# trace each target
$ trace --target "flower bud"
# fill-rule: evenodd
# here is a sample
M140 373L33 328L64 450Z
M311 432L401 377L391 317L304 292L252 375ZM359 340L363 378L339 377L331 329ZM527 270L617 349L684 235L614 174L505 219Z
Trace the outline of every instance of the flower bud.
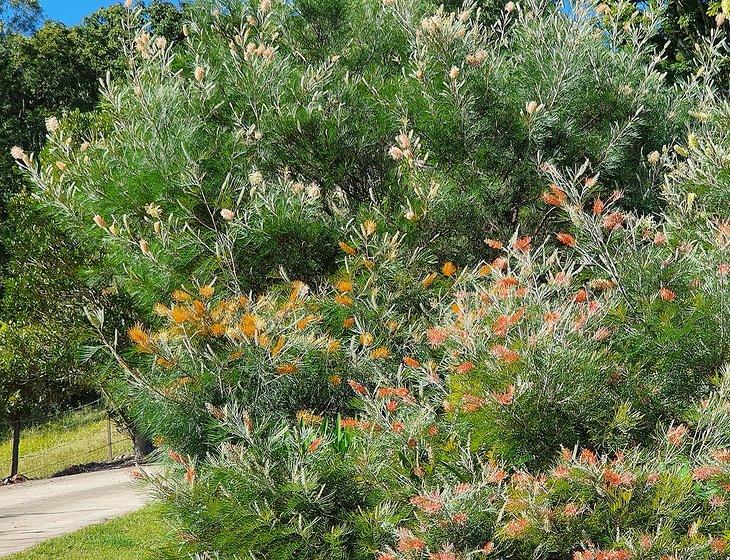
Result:
M140 239L139 242L139 247L144 256L149 256L152 254L151 253L148 242L144 239Z
M659 151L654 150L656 151L651 152L647 157L648 162L652 165L656 165L659 163L661 156L659 152Z
M107 228L107 224L105 220L101 215L98 214L94 216L94 221L97 226L102 229L106 229Z
M60 124L57 118L55 117L50 117L45 120L45 122L46 128L49 133L55 133L60 128Z

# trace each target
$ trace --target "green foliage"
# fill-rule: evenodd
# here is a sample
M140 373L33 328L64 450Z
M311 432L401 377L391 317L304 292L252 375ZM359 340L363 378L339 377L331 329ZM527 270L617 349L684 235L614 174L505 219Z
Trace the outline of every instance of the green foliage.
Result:
M38 327L19 326L3 323L0 327L0 370L3 381L0 391L1 414L6 418L17 418L31 416L42 410L52 409L60 402L67 400L74 390L73 378L80 373L74 369L74 347L64 344L54 331Z
M0 34L0 234L2 241L0 248L0 313L9 330L0 348L10 361L0 377L16 403L21 402L25 413L43 406L63 406L65 399L95 390L87 382L81 391L77 386L82 372L97 385L110 376L102 370L97 355L90 361L75 358L81 347L89 342L89 327L83 310L87 306L111 306L118 310L114 318L121 326L134 310L125 305L109 276L90 275L88 271L99 268L100 252L84 236L68 230L41 209L27 194L11 154L12 147L21 145L34 152L41 152L46 134L61 113L68 111L66 122L69 129L86 130L92 125L101 131L105 125L103 118L89 112L98 104L100 80L110 67L116 77L124 71L124 60L118 55L131 38L121 22L126 10L121 6L101 10L88 18L82 25L70 28L50 20L32 34L20 33L35 30L28 26L21 28L19 17L40 11L37 2L15 2L0 2L0 18L13 24ZM182 34L181 11L171 3L155 1L138 14L140 21L175 40ZM26 366L15 369L17 360L29 360L38 371L44 372L36 382ZM18 413L18 406L8 404L1 414ZM28 348L12 348L13 344L23 344L27 337ZM47 352L42 351L45 343L54 346Z
M352 558L459 560L485 554L506 559L624 560L663 557L716 560L727 547L729 444L727 439L728 265L728 105L717 98L711 77L725 59L679 86L667 85L653 42L660 21L651 10L634 15L579 3L568 16L549 3L497 6L467 3L452 12L425 0L363 1L306 0L298 2L196 3L180 49L143 30L133 42L128 81L106 82L100 116L53 125L41 160L17 149L14 155L58 224L98 249L92 280L108 279L148 317L123 335L102 310L90 314L103 344L126 374L133 412L154 440L168 449L172 474L155 480L182 534L181 552L201 557ZM140 12L132 10L124 21L131 32Z
M2 0L0 3L0 36L10 33L21 32L28 32L34 29L42 13L42 9L38 0Z

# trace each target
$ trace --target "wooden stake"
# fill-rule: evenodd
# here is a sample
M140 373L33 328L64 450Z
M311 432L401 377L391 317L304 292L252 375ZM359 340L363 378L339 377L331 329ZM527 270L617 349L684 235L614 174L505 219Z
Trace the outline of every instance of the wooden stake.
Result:
M20 434L21 426L20 417L17 417L13 422L13 430L12 451L11 472L10 476L12 477L18 474L19 466L19 456Z
M111 419L108 415L107 432L108 454L108 460L110 463L113 459L112 438L112 424Z

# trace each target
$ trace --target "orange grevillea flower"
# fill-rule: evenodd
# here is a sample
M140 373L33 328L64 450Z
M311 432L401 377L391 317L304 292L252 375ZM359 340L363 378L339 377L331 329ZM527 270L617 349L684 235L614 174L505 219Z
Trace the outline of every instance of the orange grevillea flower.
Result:
M240 327L243 333L249 338L254 336L257 330L257 321L256 316L251 314L247 314L242 317L240 324Z
M399 537L397 545L397 550L402 553L406 553L417 552L421 550L425 547L425 542L421 539L417 537L409 530L405 529L401 529L399 532Z
M455 369L456 373L459 374L465 374L470 372L475 367L473 363L471 361L467 361L458 365Z
M295 364L290 363L286 363L281 365L277 367L277 374L284 375L296 373L298 368Z
M510 385L504 392L500 393L492 393L493 398L497 401L500 405L507 406L511 405L514 401L515 389L514 385Z
M554 324L558 322L560 318L560 313L558 312L546 312L543 317L543 321L547 324Z
M620 473L612 469L608 468L603 472L602 476L605 483L610 486L623 486L632 484L635 480L635 476L631 473L626 472Z
M346 417L340 419L340 426L343 428L359 428L361 425L360 421L354 418Z
M461 402L463 410L468 413L471 413L483 408L486 403L485 399L468 393L462 396Z
M409 501L414 506L426 514L433 515L439 512L443 509L443 504L439 495L431 492L431 494L413 496Z
M658 294L660 298L664 301L670 302L675 300L676 298L676 294L671 290L665 287L664 287L659 290Z
M128 331L128 335L131 341L141 347L145 347L149 342L149 334L144 330L143 326L139 322L132 327Z
M192 296L188 293L183 290L177 289L172 292L172 300L176 302L186 302L192 300Z
M450 261L448 261L443 265L442 270L443 275L447 277L451 277L456 271L457 269L454 263Z
M335 289L340 292L345 293L352 291L353 287L353 283L351 281L345 280L341 280L335 285Z
M677 446L680 445L688 433L688 429L685 425L681 424L679 425L670 427L667 432L667 439L671 445Z
M491 248L497 250L501 249L504 247L503 243L497 240L487 238L487 239L484 240L485 244Z
M411 368L419 368L421 365L419 361L409 356L405 356L403 359L403 363L407 366Z
M421 281L423 287L426 288L430 287L430 286L437 277L437 273L433 272L429 274Z
M612 231L618 228L623 225L624 219L624 215L619 212L612 212L604 217L603 222L603 227L608 230Z
M574 301L577 303L584 303L589 300L588 299L588 291L582 288L578 291L574 297Z
M376 396L382 398L392 398L390 397L407 398L410 394L409 388L404 387L380 387L376 392Z
M349 255L353 256L357 254L357 253L356 249L344 242L339 242L339 246L341 250Z
M567 479L570 475L570 469L562 465L560 465L555 467L551 473L552 476L557 479Z
M696 481L705 481L718 475L722 473L722 469L720 467L709 465L705 465L693 469L692 474L692 478Z
M595 465L598 461L596 454L592 450L588 449L582 449L579 455L579 459L580 461L589 465Z
M719 462L722 463L730 464L730 449L726 448L712 450L711 454L714 459Z
M193 485L195 481L196 477L196 470L194 466L190 465L186 467L185 480L189 485Z
M525 236L518 239L512 244L513 248L521 252L525 253L530 250L531 246L532 236Z
M308 449L308 453L312 453L316 451L320 446L322 443L322 439L321 437L317 437L309 444Z
M605 205L603 201L602 201L600 197L597 197L593 203L592 210L595 215L599 215L600 214L604 211Z
M509 538L516 538L520 536L525 532L529 525L528 521L523 518L510 520L503 528L503 533Z
M511 364L516 363L519 359L519 354L502 345L496 345L491 348L490 353L495 357L506 363Z
M174 450L170 449L168 452L170 459L177 463L181 465L185 465L187 463L184 459L181 454Z
M572 235L568 233L564 232L556 233L556 237L560 243L570 247L575 247L577 243L576 238Z
M442 551L444 552L430 553L429 556L429 560L456 560L456 556L453 552L449 551Z
M281 335L273 347L271 351L271 355L272 357L277 355L280 353L284 346L286 341L286 337L283 335Z
M313 315L308 315L297 321L296 326L297 330L304 330L308 326L316 321L317 317Z
M510 325L514 325L516 324L524 317L525 313L525 309L524 307L520 307L513 313L509 316L509 323Z
M369 393L368 392L364 385L354 380L349 380L348 383L351 388L357 393L361 395L366 395Z
M576 551L573 555L573 560L628 560L632 557L632 553L627 550L590 550L586 551Z
M544 202L553 206L561 206L565 203L567 198L566 193L555 184L554 183L550 185L549 190L542 193L542 198Z
M374 349L371 353L371 358L374 359L382 359L386 358L390 356L390 351L385 347L379 347Z
M429 344L434 347L438 347L446 341L448 337L448 332L446 329L437 327L432 327L427 329L426 334Z
M509 474L503 469L498 468L494 468L490 473L487 478L487 482L494 484L499 484L506 480Z
M502 315L492 324L492 331L495 336L502 337L506 337L507 333L510 322L508 315Z

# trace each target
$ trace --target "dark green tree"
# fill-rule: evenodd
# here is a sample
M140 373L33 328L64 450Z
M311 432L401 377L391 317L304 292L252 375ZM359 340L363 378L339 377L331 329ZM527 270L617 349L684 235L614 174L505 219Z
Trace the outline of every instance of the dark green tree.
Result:
M17 32L29 32L35 29L42 13L42 9L38 0L0 0L0 35Z

